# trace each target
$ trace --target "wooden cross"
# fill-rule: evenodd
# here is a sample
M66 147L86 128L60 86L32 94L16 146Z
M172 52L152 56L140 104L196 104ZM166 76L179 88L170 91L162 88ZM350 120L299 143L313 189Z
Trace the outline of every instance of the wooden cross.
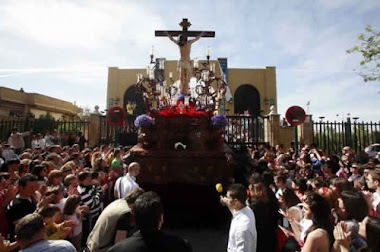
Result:
M179 24L182 28L182 30L173 31L173 30L164 31L160 30L156 30L155 32L155 36L158 37L168 37L167 33L174 37L177 36L181 35L185 35L186 39L186 42L188 37L197 37L200 33L201 35L202 31L188 31L188 27L192 26L191 25L187 18L183 18L183 20ZM213 31L204 31L202 35L202 37L215 37L215 32Z

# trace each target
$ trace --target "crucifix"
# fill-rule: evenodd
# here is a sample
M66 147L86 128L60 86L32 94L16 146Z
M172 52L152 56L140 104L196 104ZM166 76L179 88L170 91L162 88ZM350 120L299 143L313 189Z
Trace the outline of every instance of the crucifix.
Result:
M197 41L201 37L215 37L215 32L211 31L188 31L188 27L192 25L185 17L179 25L182 27L182 31L155 31L155 37L167 37L176 44L178 45L180 52L180 59L178 63L178 67L180 72L180 93L185 95L189 94L189 85L191 74L190 54L191 48L191 44ZM194 39L188 40L188 37L195 37ZM173 38L174 36L178 36L178 39Z

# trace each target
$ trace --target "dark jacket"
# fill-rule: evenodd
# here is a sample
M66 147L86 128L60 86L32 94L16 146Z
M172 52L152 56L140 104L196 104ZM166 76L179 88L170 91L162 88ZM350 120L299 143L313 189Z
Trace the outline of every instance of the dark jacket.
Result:
M115 252L119 251L128 252L174 252L191 252L192 250L191 245L186 241L182 238L177 236L165 233L159 230L155 231L147 234L146 233L142 234L140 231L136 232L133 236L126 239L116 244L107 251L111 252Z

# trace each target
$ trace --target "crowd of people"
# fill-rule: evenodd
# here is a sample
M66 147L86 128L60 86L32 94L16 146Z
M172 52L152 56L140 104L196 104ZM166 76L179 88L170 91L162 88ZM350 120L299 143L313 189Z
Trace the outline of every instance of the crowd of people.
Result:
M263 145L256 148L240 150L240 161L237 165L237 181L247 186L248 197L247 204L252 209L256 219L257 241L257 251L380 251L380 240L374 237L380 237L380 153L372 157L368 157L365 152L357 154L348 146L342 148L342 153L328 156L313 144L302 147L298 154L291 148L284 150L282 144L272 148Z
M153 192L145 192L138 184L140 165L125 158L129 152L127 147L107 145L91 148L85 147L85 142L62 145L59 141L27 148L14 145L14 138L24 136L15 130L8 141L0 145L0 188L0 251L131 251L192 251L192 245L182 238L161 231L164 218L160 196ZM344 147L341 154L328 156L313 144L303 147L297 154L291 148L284 150L282 144L272 148L263 144L250 149L244 148L235 153L227 153L227 157L235 168L235 183L228 186L220 201L232 212L227 251L372 251L380 250L380 153L370 158L363 153L356 153L349 147ZM46 140L46 135L37 137Z

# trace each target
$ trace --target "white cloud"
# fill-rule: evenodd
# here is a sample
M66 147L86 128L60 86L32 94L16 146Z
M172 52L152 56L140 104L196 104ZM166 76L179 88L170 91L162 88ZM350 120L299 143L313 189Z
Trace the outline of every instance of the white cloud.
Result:
M355 0L318 0L317 3L322 7L327 9L328 10L336 10L340 8L351 8L355 11L361 13L378 8L379 6L380 8L380 2L377 0L359 0L361 1Z
M159 16L143 7L145 6L131 3L119 4L114 2L102 1L85 1L81 3L74 1L46 1L21 0L17 1L11 1L0 9L3 21L2 28L22 35L30 39L49 46L59 48L74 47L78 47L94 49L107 44L116 42L125 37L130 41L138 42L145 41L153 35L150 25L161 23Z

